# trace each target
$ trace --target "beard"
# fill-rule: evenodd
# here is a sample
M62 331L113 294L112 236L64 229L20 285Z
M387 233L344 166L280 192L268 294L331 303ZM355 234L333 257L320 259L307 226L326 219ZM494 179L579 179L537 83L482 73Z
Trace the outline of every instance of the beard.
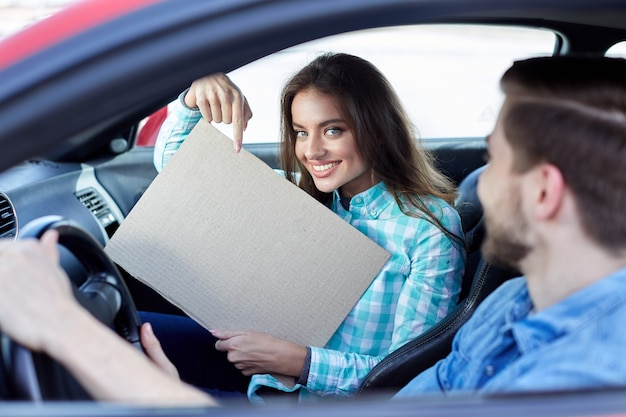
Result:
M512 209L507 211L511 214L508 217L509 221L504 224L497 222L485 211L485 220L486 236L481 248L483 258L487 261L497 266L518 271L520 270L520 263L530 252L532 248L529 244L525 242L523 237L527 234L528 226L520 208L520 197L519 193L514 191L508 201Z

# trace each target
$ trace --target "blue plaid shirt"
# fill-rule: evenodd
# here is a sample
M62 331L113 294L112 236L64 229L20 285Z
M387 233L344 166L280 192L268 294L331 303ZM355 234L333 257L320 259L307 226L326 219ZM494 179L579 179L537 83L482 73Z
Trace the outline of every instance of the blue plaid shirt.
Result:
M250 401L262 401L256 392L262 385L288 392L299 390L301 398L327 396L347 397L354 393L370 370L388 354L431 327L445 316L457 303L465 262L465 251L459 243L453 241L415 209L416 218L403 213L384 183L380 183L352 198L348 211L343 207L336 190L330 209L392 254L388 261L329 341L325 347L310 347L310 367L305 385L286 386L270 375L254 375L248 390ZM180 99L170 105L169 115L162 127L155 146L154 161L159 171L180 146L201 117L200 112L186 107ZM426 197L422 200L445 228L456 235L463 236L459 214L440 198Z

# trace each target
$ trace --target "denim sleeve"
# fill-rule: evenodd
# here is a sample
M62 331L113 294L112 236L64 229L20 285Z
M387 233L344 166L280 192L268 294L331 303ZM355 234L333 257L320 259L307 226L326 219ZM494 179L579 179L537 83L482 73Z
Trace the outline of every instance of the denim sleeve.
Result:
M445 394L452 392L475 392L480 390L488 379L482 370L488 365L497 363L499 357L503 357L501 346L506 346L511 344L501 344L502 339L500 335L507 327L505 318L513 303L513 298L519 296L525 286L523 279L509 281L498 288L480 304L472 316L459 330L453 339L451 352L443 359L411 380L395 397L405 397L436 393ZM516 375L506 379L504 385L511 386L516 379ZM528 297L523 294L521 298Z
M395 395L393 399L400 398L405 398L428 394L438 393L443 395L444 393L439 382L438 375L438 367L439 363L426 370L417 376L412 380Z

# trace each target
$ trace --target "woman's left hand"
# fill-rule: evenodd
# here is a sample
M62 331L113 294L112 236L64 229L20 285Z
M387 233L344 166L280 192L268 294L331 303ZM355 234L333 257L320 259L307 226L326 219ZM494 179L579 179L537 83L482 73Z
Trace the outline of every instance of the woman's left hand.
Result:
M212 330L211 332L218 340L215 346L217 350L227 352L227 358L246 376L257 374L273 373L291 376L298 378L302 372L307 352L306 347L276 338L265 333L250 331L228 331Z

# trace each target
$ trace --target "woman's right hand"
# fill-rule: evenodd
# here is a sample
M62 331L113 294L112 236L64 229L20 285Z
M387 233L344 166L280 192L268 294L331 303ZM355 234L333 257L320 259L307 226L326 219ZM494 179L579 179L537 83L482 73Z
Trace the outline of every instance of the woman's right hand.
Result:
M201 78L193 82L184 99L186 106L193 108L199 108L203 117L207 122L211 122L233 124L233 139L236 152L239 152L242 146L243 136L243 132L246 128L249 120L252 116L252 112L248 103L245 97L237 85L235 85L224 73L218 73Z

